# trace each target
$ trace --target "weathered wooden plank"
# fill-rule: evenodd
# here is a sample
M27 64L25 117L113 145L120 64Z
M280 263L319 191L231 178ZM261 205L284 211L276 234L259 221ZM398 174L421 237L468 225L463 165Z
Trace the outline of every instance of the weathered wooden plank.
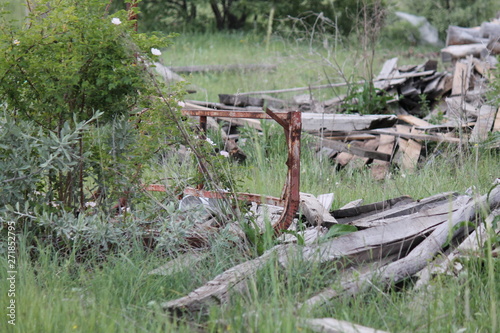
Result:
M489 105L483 105L480 109L478 118L474 127L471 134L470 141L472 143L479 143L487 139L489 131L491 131L497 110L497 108L493 106Z
M428 265L429 261L440 251L451 235L453 237L460 232L460 228L455 228L458 224L464 221L475 221L480 214L476 214L487 207L492 210L498 208L500 204L500 187L497 187L490 192L489 196L484 195L476 201L471 200L465 204L451 215L448 222L440 224L429 236L414 248L407 256L403 258L371 272L360 275L356 274L353 278L346 279L342 282L340 287L328 288L311 298L301 305L301 308L310 309L313 307L321 305L333 298L340 296L354 295L373 283L384 286L399 282L415 274Z
M346 204L340 208L338 209L340 210L344 210L353 208L358 207L362 205L364 200L362 199L359 199L352 201Z
M390 166L390 162L388 161L375 160L372 164L371 169L371 174L373 178L377 180L384 180L389 171ZM388 135L380 135L379 144L378 149L377 147L377 152L384 153L390 155L392 160L392 156L394 148L395 141L395 137Z
M356 146L360 143L345 143L338 141L331 140L325 139L319 139L317 145L320 147L325 147L336 150L338 152L342 153L346 153L363 157L385 161L390 161L391 155L385 153L367 149ZM350 159L349 156L345 155Z
M315 226L330 225L337 224L337 222L333 216L331 216L327 209L326 210L323 206L314 195L307 193L300 193L299 209L306 218L310 225Z
M434 135L420 134L393 132L389 131L386 129L377 129L373 130L368 130L362 131L366 133L377 134L382 134L405 138L410 139L428 141L434 141L454 143L459 143L462 141L458 138L452 138L446 137L442 135Z
M383 225L385 220L390 218L413 214L423 210L432 208L446 201L450 201L456 197L456 193L452 192L444 192L415 202L409 197L402 197L369 205L358 207L350 212L335 211L331 213L337 220L340 224L350 224L362 227L371 227L374 225ZM357 216L352 214L357 211L361 212Z
M397 83L398 84L404 82L406 79L393 80L395 81L392 84L392 80L386 80L396 76L401 75L397 69L397 64L398 58L396 57L385 61L380 72L376 78L374 82L374 87L377 89L387 90L390 86Z
M452 90L451 95L464 95L469 89L471 71L471 67L469 63L457 62L455 65Z
M305 319L300 321L300 325L311 330L315 332L332 333L387 333L384 331L375 329L360 325L345 321L339 320L332 318L319 318L315 319Z
M304 260L317 261L322 263L336 261L340 264L358 264L367 261L377 260L386 256L397 253L400 258L405 256L411 248L418 244L421 239L432 232L439 225L445 223L449 220L450 213L459 209L472 199L468 196L459 196L451 203L445 202L428 210L423 210L409 217L405 216L400 216L389 224L376 226L339 237L329 241L320 244L303 247L302 256Z
M398 144L403 153L402 156L402 160L400 163L403 169L408 170L414 170L418 163L420 156L422 147L421 144L412 139L407 140L402 138L398 138ZM410 127L401 125L396 125L397 131L404 133L410 133L411 131Z
M329 211L333 203L334 199L334 193L325 193L327 194L322 194L317 196L317 199L327 211Z
M441 49L441 56L443 62L448 62L454 59L463 58L468 55L472 55L478 57L482 51L486 49L486 44L478 43L473 44L459 45L452 45Z
M414 203L415 200L408 196L403 196L401 197L395 198L378 202L360 206L348 207L345 208L343 207L337 210L332 211L331 213L340 223L344 224L348 224L352 221L374 214L390 210L390 209L411 203Z
M286 250L290 246L294 246L293 245L279 245L268 251L258 258L244 262L229 269L220 274L202 286L191 292L187 295L178 299L165 302L161 304L163 309L171 311L198 311L203 309L210 305L226 303L229 299L230 293L244 290L246 287L246 280L257 272L263 266L277 255Z
M409 124L415 126L429 126L432 125L428 122L420 118L410 115L397 115L398 119L404 121Z
M419 289L428 284L433 275L439 273L443 273L452 268L455 260L460 257L474 252L475 255L480 254L486 241L492 235L488 235L485 225L489 224L491 225L496 216L500 216L500 209L494 209L488 216L482 224L475 230L458 246L449 254L444 258L440 256L425 268L417 274L418 278L419 278L414 287L415 289ZM493 232L500 235L500 226L498 226Z
M359 115L337 114L302 113L302 127L303 131L311 132L326 131L346 131L346 132L377 128L384 127L391 127L396 123L397 119L395 115Z

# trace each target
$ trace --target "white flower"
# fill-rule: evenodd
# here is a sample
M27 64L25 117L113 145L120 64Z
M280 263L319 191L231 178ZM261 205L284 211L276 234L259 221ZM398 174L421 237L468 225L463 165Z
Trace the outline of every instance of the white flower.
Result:
M161 55L161 51L160 50L155 48L151 48L151 53L154 55L159 56Z
M96 202L89 201L91 202L86 202L85 205L85 207L92 207L92 208L96 206Z
M20 44L20 41L16 39L13 41L13 44L18 45Z
M229 158L229 152L228 152L224 150L222 150L221 152L220 150L220 155L221 155L227 158L228 156Z
M185 102L181 101L178 101L177 104L181 107L185 107L186 106Z
M111 22L113 23L111 24L120 25L122 23L120 19L115 17L116 18L112 18Z
M206 141L213 146L217 145L209 138L206 138Z

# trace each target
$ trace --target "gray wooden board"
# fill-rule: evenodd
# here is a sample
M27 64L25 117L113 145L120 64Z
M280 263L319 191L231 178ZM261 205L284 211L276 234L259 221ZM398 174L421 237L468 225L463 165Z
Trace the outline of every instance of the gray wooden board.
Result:
M340 153L347 153L358 156L363 157L385 161L391 161L391 155L373 150L360 147L357 147L353 144L346 143L334 140L322 139L318 139L318 147L326 147L335 150Z
M326 131L354 131L393 126L397 122L397 117L393 115L360 115L338 114L302 113L302 130L309 132Z
M377 260L396 253L403 257L424 238L439 225L448 221L450 213L462 207L472 199L468 196L459 196L452 203L446 202L429 210L424 210L408 219L404 216L400 216L399 220L387 225L381 225L359 231L339 237L327 242L302 248L302 255L304 260L323 262L340 261L339 264L347 265L352 264L358 264L362 262Z
M416 212L438 202L452 198L458 195L454 192L444 192L415 202L411 197L405 196L393 199L353 208L346 210L333 211L332 214L340 224L352 224L362 226L370 221L377 220L415 213Z

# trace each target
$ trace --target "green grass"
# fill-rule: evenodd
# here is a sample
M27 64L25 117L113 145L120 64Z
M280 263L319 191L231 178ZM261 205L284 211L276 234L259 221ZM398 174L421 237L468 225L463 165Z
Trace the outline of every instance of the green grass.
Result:
M49 245L34 242L31 237L20 234L18 244L16 292L17 318L15 327L9 326L4 315L0 323L0 332L283 332L309 331L300 324L300 318L331 317L393 332L456 332L463 328L470 332L493 332L494 327L500 327L491 305L500 298L500 284L490 282L500 280L500 261L496 258L478 257L462 262L465 268L459 276L438 275L433 281L429 291L416 292L409 288L382 290L375 287L355 297L342 297L310 312L295 306L325 288L336 284L336 269L298 261L283 269L273 262L264 267L249 283L248 293L235 295L227 305L210 307L205 313L178 316L163 312L159 307L160 303L183 296L230 267L251 257L252 251L237 245L224 233L211 240L208 259L186 268L170 276L147 275L149 271L162 265L170 258L163 253L146 250L138 244L108 255L105 259L90 253L84 262L77 254L62 254ZM359 198L368 203L405 195L418 199L447 191L463 192L473 185L478 193L485 194L498 174L499 151L467 146L461 154L452 146L440 146L441 155L424 162L416 172L407 173L394 169L385 181L373 181L368 168L338 170L330 161L316 157L304 135L302 155L301 191L316 194L335 193L334 209ZM166 64L171 66L211 64L258 63L275 63L279 65L277 72L197 74L189 78L192 83L205 89L188 98L217 102L217 94L281 88L339 82L340 76L317 55L309 53L308 45L298 45L276 37L267 50L261 36L237 34L217 35L187 35L177 38L175 45L164 52ZM257 193L280 196L286 172L284 138L279 126L266 128L267 134L260 136L250 130L243 130L248 143L243 146L248 155L248 162L223 171L235 173L238 189ZM194 165L171 158L167 164L159 166L146 177L151 181L160 179L180 187L188 183L185 174L196 169ZM358 76L353 59L359 54L355 50L338 49L337 59L349 76ZM0 256L0 286L2 291L8 288L6 254ZM378 69L384 59L403 53L395 49L379 53L376 63ZM0 299L0 308L5 309L10 300L3 291ZM404 58L401 63L422 63L422 59ZM318 93L318 99L339 93L328 91ZM170 253L177 254L184 249L172 248Z
M333 83L357 81L367 77L365 69L365 59L358 49L348 45L358 45L357 40L351 40L335 46L333 41L326 47L316 41L311 46L307 40L300 42L276 34L267 47L264 36L240 33L220 33L216 35L202 34L186 34L178 36L173 40L174 44L164 52L163 62L167 66L257 64L261 63L278 65L275 71L236 71L197 73L185 76L186 80L195 86L196 93L186 97L189 99L213 102L219 102L218 94L234 94L253 91L271 90L321 85ZM395 56L399 57L399 64L421 64L427 60L420 55L438 50L426 47L412 48L411 54L405 49L398 50L390 41L379 45L374 63L374 71L376 75L385 60ZM346 92L345 88L312 90L314 98L320 101L335 97ZM285 93L272 95L278 98L290 98L298 94L309 94L309 90L297 93ZM387 45L395 48L390 51L386 49Z

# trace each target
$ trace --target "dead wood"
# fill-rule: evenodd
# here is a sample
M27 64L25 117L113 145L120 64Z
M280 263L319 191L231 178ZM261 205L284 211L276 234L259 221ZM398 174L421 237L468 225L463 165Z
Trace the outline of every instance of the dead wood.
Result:
M306 193L300 193L300 199L299 208L302 214L304 215L311 226L321 226L325 225L327 226L337 224L337 222L334 217L329 214L329 213L314 195Z
M416 201L408 197L402 197L395 199L389 200L390 205L382 205L388 201L372 204L378 208L370 212L366 212L357 216L352 216L349 218L342 219L336 218L341 223L346 223L366 228L375 226L388 224L385 220L398 217L405 216L427 210L443 204L445 202L455 200L457 193L453 192L446 192L435 195ZM366 205L368 206L357 207L361 210L362 207L367 207L362 210L368 210L372 205ZM337 216L333 212L332 216ZM449 209L451 206L447 205Z
M363 130L377 128L390 127L396 123L397 119L394 115L365 115L343 114L329 114L307 113L302 113L302 129L307 132L330 131L342 131L346 132Z
M446 46L454 45L458 45L479 43L483 43L487 42L487 39L482 37L482 34L479 28L469 28L454 26L449 26L447 31Z
M356 324L350 322L339 320L332 318L320 318L316 319L307 319L301 320L300 325L311 330L315 332L336 333L385 333L385 331L375 329Z
M474 253L477 254L485 244L487 237L490 237L487 232L487 227L484 225L489 225L489 229L495 217L500 215L500 209L494 209L484 221L485 222L480 224L476 230L475 230L461 243L449 254L445 257L439 257L436 259L417 274L418 278L419 278L415 285L414 289L420 289L428 284L432 277L439 273L445 273L450 270L452 270L456 259L461 258L459 257L470 255ZM500 235L500 226L498 226L493 232Z
M374 203L361 206L347 207L332 211L331 214L342 224L348 224L350 221L368 216L372 214L381 212L410 203L413 203L414 201L411 197L407 196L404 196L396 198L382 201Z
M479 143L486 140L490 131L491 131L497 110L497 108L493 106L487 105L482 105L479 111L479 115L477 119L476 124L471 134L470 141L472 143Z
M367 130L363 131L364 133L377 134L381 134L390 135L403 138L410 139L428 141L433 141L453 143L459 143L462 141L458 138L452 138L441 135L434 135L420 134L393 132L386 129L376 129L374 130Z
M386 153L360 147L355 144L325 139L317 139L317 147L326 147L331 149L339 153L345 153L350 155L349 160L352 158L352 155L356 155L362 157L384 161L391 161L391 155Z
M328 288L305 302L301 305L309 308L316 306L322 305L330 299L343 295L354 295L360 292L374 283L385 286L398 282L415 274L425 267L432 258L438 253L449 238L450 235L454 236L460 232L454 227L463 221L475 221L477 216L485 209L495 209L500 206L500 186L498 186L490 192L489 196L485 195L475 200L470 199L456 211L452 215L449 219L448 223L442 223L424 240L417 246L405 257L372 272L363 274L354 278L347 279L341 283L340 288Z
M486 44L478 43L473 44L459 45L452 45L441 49L441 56L443 62L449 62L455 59L463 58L468 55L472 55L476 57L479 57L482 51L486 49Z
M226 303L229 299L230 293L237 292L243 292L246 287L246 283L248 279L255 275L255 273L278 254L283 252L289 247L295 245L279 245L254 260L249 260L231 268L220 274L202 286L191 292L186 296L160 304L164 310L175 311L177 312L182 311L196 312L214 304L221 304Z
M187 66L169 67L170 70L177 73L187 73L212 72L235 71L235 70L242 71L251 71L260 70L269 71L276 70L278 66L271 64L234 64L232 65L203 65Z
M379 180L385 179L385 178L389 172L390 162L388 161L375 160L371 167L371 174L374 179ZM378 152L390 155L392 159L394 149L395 137L387 135L380 135L379 144L377 151Z

